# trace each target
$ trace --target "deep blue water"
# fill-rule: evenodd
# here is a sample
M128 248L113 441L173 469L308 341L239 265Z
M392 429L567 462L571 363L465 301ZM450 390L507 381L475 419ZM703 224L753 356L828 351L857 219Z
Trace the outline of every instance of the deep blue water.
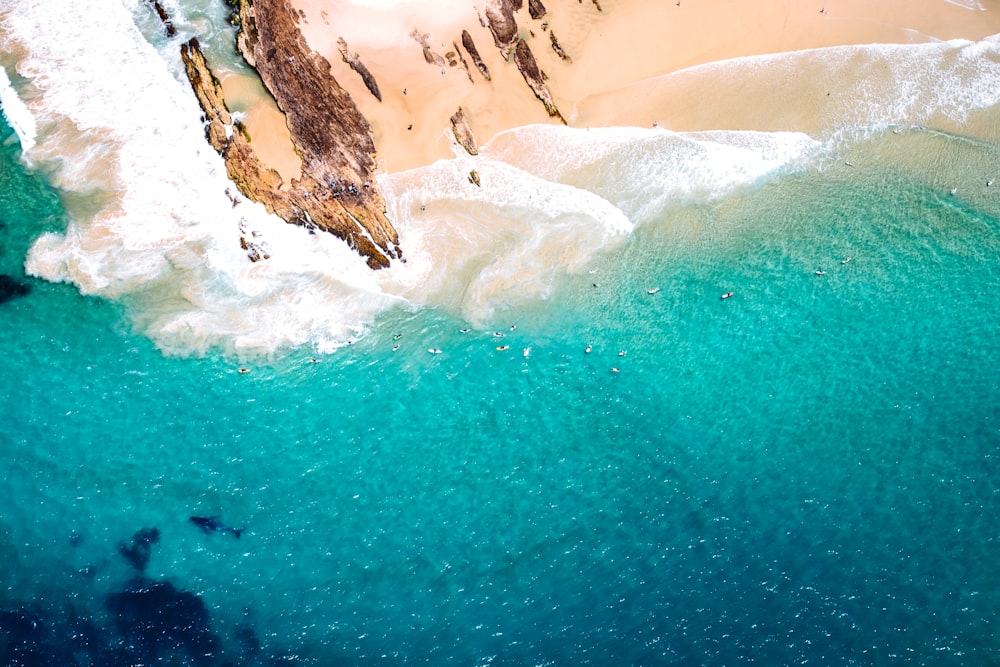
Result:
M287 350L250 365L223 357L168 358L132 329L126 307L23 276L22 264L32 238L66 224L58 198L41 177L23 171L5 125L0 175L0 271L32 290L0 305L0 557L0 652L5 664L512 664L999 664L1000 351L996 350L1000 228L991 200L950 195L945 184L915 177L872 144L870 164L792 176L723 201L665 212L663 222L640 228L624 247L598 257L594 273L566 276L550 298L497 315L503 340L434 309L388 312L361 341L311 362L312 349ZM141 528L160 530L142 575L119 554ZM243 535L202 534L188 516L219 516ZM995 148L980 147L980 159L995 160Z

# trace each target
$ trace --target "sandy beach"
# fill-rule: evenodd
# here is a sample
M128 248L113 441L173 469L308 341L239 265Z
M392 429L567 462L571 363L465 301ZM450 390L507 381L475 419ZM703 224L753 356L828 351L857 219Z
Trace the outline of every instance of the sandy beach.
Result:
M862 0L744 0L603 0L600 12L593 2L548 3L546 16L532 20L526 6L515 14L520 36L530 44L556 104L570 126L659 126L677 130L722 129L810 130L811 108L795 89L809 84L808 74L782 83L782 113L747 114L741 104L732 102L708 109L712 91L723 90L732 82L705 80L685 91L686 99L671 99L669 104L647 104L646 96L660 94L658 77L696 66L741 57L842 45L915 43L959 38L975 40L1000 32L1000 2L985 0L966 2L936 0L869 2ZM455 154L449 119L461 105L480 146L499 132L527 124L561 122L547 114L513 63L504 61L471 1L461 0L436 3L432 12L417 3L400 3L390 7L362 6L336 0L294 0L304 17L300 25L307 42L330 61L335 78L348 90L372 126L380 169L392 173L424 165ZM287 179L296 175L296 161L279 115L268 101L253 102L253 91L237 80L226 80L227 91L239 92L247 108L247 124L259 153ZM345 63L337 47L341 37L375 77L382 95L381 103L366 89L360 76ZM492 78L486 81L461 45L462 29L468 30ZM425 35L429 48L446 63L427 63L414 32ZM571 60L561 60L550 44L552 33ZM449 65L460 55L469 67Z

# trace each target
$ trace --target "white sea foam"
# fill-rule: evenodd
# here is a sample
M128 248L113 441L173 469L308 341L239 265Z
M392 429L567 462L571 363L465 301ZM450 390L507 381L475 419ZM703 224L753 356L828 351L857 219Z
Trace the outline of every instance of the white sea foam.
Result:
M216 347L238 354L258 354L305 343L328 349L356 336L378 315L395 306L439 306L480 324L499 308L547 297L564 273L586 270L596 253L613 251L637 226L654 220L670 207L709 202L809 166L823 148L817 140L800 133L724 132L689 134L623 128L592 131L536 125L498 135L477 157L464 156L379 179L408 261L374 273L341 240L286 225L253 203L231 206L223 164L205 142L196 100L181 77L173 46L158 54L136 27L133 11L121 1L7 0L0 8L0 49L17 56L17 70L32 90L26 109L38 130L25 158L46 168L59 188L102 203L96 209L70 206L71 222L64 234L43 234L28 253L27 270L50 280L73 282L82 292L124 301L138 326L167 350L202 352ZM996 104L1000 91L996 40L981 42L833 50L811 55L775 56L720 66L787 76L804 56L835 70L855 58L890 64L891 78L867 89L864 81L826 107L825 127L860 126L937 115L959 118L970 109ZM272 258L253 264L240 247L241 229L256 233ZM472 169L479 175L479 187L468 180Z
M567 184L596 193L621 210L634 223L643 224L672 206L716 200L779 174L804 168L820 148L820 143L801 133L728 132L681 133L638 128L595 128L583 130L541 124L500 134L482 149L483 155L520 167L548 180Z
M33 116L14 89L6 70L0 65L0 109L8 123L17 135L23 151L28 151L34 146L37 133Z
M971 112L1000 105L1000 34L975 42L960 40L911 44L844 46L806 50L790 53L753 56L702 65L659 77L643 84L643 104L668 110L676 99L699 99L711 91L711 103L731 118L747 119L749 126L767 125L774 118L789 130L802 126L825 140L840 134L849 141L860 139L865 131L904 124L956 127L966 122Z

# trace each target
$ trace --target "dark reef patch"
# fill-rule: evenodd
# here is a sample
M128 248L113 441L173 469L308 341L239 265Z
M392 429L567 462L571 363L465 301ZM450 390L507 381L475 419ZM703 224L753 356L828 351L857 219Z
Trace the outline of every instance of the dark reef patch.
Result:
M122 592L109 595L106 602L107 609L113 614L116 626L123 637L136 664L152 664L160 661L165 655L177 650L183 651L198 665L213 665L220 646L218 637L211 630L208 610L202 599L195 594L177 589L172 583L138 577L130 582Z
M5 274L0 274L0 304L25 296L30 293L31 289L30 285Z
M118 548L119 553L138 571L144 572L152 554L152 547L159 543L160 531L155 528L142 528L133 535L131 544L127 545L123 542L119 543Z

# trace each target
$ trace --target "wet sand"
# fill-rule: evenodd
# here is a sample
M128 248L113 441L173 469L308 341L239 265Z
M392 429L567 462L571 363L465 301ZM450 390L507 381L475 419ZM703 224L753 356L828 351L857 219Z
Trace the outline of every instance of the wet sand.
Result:
M571 126L658 125L679 130L717 128L748 129L746 114L731 106L706 114L704 100L677 100L666 107L652 108L642 99L659 85L657 77L698 65L740 57L841 45L911 43L960 38L975 40L1000 32L1000 0L915 0L887 0L877 3L858 0L676 0L602 0L600 12L592 2L548 3L548 14L537 21L530 18L527 6L515 14L520 34L531 46L558 108ZM469 0L443 0L428 11L426 3L400 3L388 9L358 6L339 0L294 0L294 5L305 14L300 26L308 43L330 61L334 76L350 93L372 126L381 170L396 173L454 155L449 118L461 106L480 146L499 132L531 123L556 123L528 88L513 62L503 61L490 33ZM279 115L260 105L249 105L246 123L253 137L264 137L257 150L287 178L294 175L295 160ZM787 95L785 114L759 114L757 129L808 129L809 105L796 112L797 96ZM341 36L375 77L383 97L381 103L365 88L360 76L343 61L336 42ZM420 43L410 35L415 28L425 35L433 53L447 60L449 52L460 53L470 68L426 63ZM461 44L462 29L468 30L493 79L486 82ZM572 61L561 60L549 44L552 31ZM712 91L711 82L702 81L696 91ZM801 76L801 84L809 88L808 74Z

